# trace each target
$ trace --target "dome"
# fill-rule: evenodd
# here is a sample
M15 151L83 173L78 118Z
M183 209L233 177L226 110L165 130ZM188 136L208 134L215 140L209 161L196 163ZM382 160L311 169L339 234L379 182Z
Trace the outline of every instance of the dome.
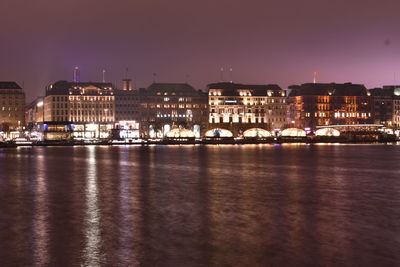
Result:
M244 130L243 136L246 137L268 137L272 136L270 132L261 128L252 128L245 131Z
M340 132L336 129L332 128L320 128L322 129L318 129L315 133L316 136L340 136Z
M207 137L233 137L233 135L231 131L224 129L217 128L209 130L205 133L206 138Z
M166 136L169 138L191 138L195 137L195 135L191 130L180 128L175 128L166 133Z
M281 133L282 136L287 137L304 137L306 136L306 132L304 130L296 128L286 128L288 129L284 129Z

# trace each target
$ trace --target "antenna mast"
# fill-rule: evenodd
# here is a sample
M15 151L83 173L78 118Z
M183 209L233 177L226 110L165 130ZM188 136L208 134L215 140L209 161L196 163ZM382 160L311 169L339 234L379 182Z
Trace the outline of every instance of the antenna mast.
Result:
M313 83L316 84L317 72L313 72Z

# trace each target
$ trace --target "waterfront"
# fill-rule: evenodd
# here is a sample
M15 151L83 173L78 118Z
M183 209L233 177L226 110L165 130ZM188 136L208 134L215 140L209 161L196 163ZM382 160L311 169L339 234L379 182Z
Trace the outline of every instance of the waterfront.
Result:
M400 262L400 164L400 145L329 145L285 144L281 145L217 145L28 147L0 149L0 257L0 266L131 266L140 264L146 266L284 266L333 266L398 266Z

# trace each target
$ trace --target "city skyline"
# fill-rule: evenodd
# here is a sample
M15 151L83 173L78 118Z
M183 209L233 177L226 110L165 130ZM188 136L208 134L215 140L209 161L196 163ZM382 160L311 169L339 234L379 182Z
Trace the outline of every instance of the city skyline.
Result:
M400 65L399 0L168 0L0 0L0 266L341 266L400 266Z
M225 81L259 84L277 83L283 87L312 81L313 72L318 72L317 82L349 82L365 84L369 88L396 83L400 78L399 50L400 38L396 28L399 19L395 13L399 4L395 1L338 1L334 3L322 1L303 1L297 4L287 0L276 3L269 1L251 1L245 6L239 1L203 1L199 4L186 1L172 1L165 3L158 1L120 1L116 3L99 3L95 1L67 1L60 3L43 0L33 3L22 1L2 1L0 8L5 11L0 18L0 28L6 41L0 44L2 63L0 67L0 80L14 80L24 86L28 101L43 93L43 87L56 80L72 80L72 71L75 66L81 67L81 81L102 81L102 69L106 70L106 81L114 83L125 77L125 68L129 68L128 77L135 79L138 87L147 87L153 80L153 73L157 73L157 82L188 82L199 89L205 89L207 84L220 81L220 67L225 68ZM232 79L228 72L231 67L233 72Z

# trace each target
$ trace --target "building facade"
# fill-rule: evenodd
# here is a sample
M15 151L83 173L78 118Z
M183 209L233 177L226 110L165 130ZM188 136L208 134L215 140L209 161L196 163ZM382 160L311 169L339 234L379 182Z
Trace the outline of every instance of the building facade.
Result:
M81 138L85 138L89 139L94 138L109 138L115 119L115 107L114 86L110 83L82 82L77 82L59 81L46 87L46 95L44 101L44 120L45 124L69 125L73 132L73 137L77 139Z
M44 120L44 97L38 97L33 101L26 106L25 111L25 119L26 127L28 130L32 129L37 125L43 122Z
M381 124L387 127L392 127L394 112L394 99L393 90L388 89L383 91L383 88L375 88L370 90L373 101L373 115L375 124Z
M25 125L25 94L20 86L15 82L0 82L0 131L21 130Z
M131 84L131 80L124 79L122 89L114 89L115 103L115 122L117 123L120 121L138 121L140 118L140 103L139 98L140 100L139 92L133 89Z
M291 126L301 128L308 128L315 130L317 126L332 125L367 124L373 123L373 109L372 98L364 85L348 83L341 84L331 83L308 83L306 84L290 86L291 91L289 95L289 122Z
M231 83L215 83L208 85L209 119L209 128L220 128L229 130L235 135L239 135L247 129L254 128L261 128L267 130L272 130L284 127L286 123L287 113L286 92L277 85L251 85Z
M383 88L376 88L369 90L373 98L374 116L374 122L377 124L381 124L387 127L392 128L398 129L400 126L400 86L392 85L387 86L383 86Z
M118 139L122 139L139 138L141 133L139 131L140 127L139 123L140 121L140 100L139 91L134 89L132 85L132 80L128 79L123 79L122 89L117 89L114 91L115 101L115 125L114 138Z
M187 129L192 131L198 138L206 128L208 110L207 107L207 94L200 90L196 90L188 84L184 83L154 83L147 88L139 90L140 106L140 115L141 119L140 123L141 131L141 135L145 137L157 138L165 137L168 132L177 127Z

